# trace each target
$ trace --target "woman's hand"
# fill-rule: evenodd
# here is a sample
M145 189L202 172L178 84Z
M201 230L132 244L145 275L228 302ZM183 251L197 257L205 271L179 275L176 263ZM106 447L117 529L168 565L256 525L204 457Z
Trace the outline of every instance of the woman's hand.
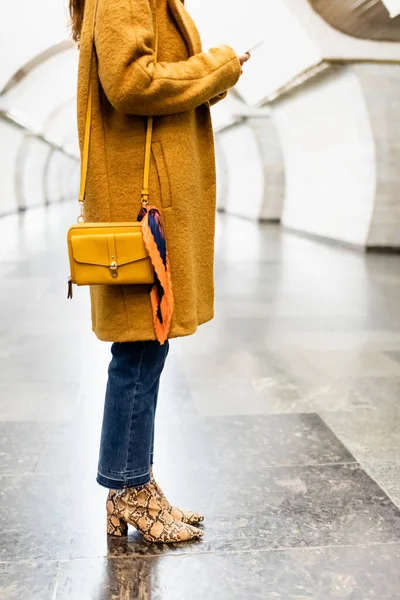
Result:
M247 52L244 54L237 55L237 57L241 65L242 67L243 65L243 64L249 60L251 56L249 52ZM243 73L243 68L241 72Z

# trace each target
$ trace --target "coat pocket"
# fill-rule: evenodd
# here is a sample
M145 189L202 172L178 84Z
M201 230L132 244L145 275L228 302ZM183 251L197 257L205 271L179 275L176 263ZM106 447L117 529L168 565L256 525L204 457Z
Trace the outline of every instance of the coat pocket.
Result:
M170 182L166 163L163 149L161 141L156 141L152 143L152 152L155 163L160 186L161 197L161 201L163 208L168 208L172 206L172 202Z

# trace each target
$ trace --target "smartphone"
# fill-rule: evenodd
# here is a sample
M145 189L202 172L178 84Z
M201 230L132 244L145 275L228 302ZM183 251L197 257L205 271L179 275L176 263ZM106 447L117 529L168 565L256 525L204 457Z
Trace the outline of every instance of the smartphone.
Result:
M265 40L261 40L255 44L245 52L247 53L247 52L251 54L252 53L260 47L265 43Z

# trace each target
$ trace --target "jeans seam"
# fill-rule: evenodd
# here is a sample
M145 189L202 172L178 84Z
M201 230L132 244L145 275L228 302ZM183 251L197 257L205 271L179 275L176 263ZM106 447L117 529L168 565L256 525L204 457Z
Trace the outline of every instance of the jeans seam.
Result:
M119 481L123 482L127 480L139 479L145 477L150 474L150 469L146 469L143 473L135 475L125 474L121 474L121 477L117 478L116 478L111 475L106 474L99 470L97 472L100 477L107 479L115 481Z
M130 419L130 423L128 439L128 445L126 458L125 471L126 473L128 470L128 466L131 446L132 422L132 418L136 401L136 395L138 386L140 379L141 373L141 369L143 361L146 348L145 342L142 342L143 348L138 366L137 375L133 392L133 399L131 404Z
M119 472L111 470L105 469L103 469L101 465L99 465L97 471L102 475L107 476L105 477L116 475L114 476L127 477L129 478L134 477L139 477L144 474L148 471L148 467L143 468L129 471L125 471Z
M129 487L140 487L146 484L151 481L150 474L149 472L147 475L142 477L137 480L128 479L126 480L119 480L109 479L98 474L97 477L97 482L101 485L110 489L125 489Z

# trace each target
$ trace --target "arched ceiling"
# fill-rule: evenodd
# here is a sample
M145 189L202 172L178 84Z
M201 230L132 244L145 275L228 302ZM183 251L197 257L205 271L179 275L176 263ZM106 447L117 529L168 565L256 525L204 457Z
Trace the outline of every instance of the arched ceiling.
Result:
M0 92L20 68L36 56L69 38L69 33L66 25L67 21L67 0L42 0L38 1L28 0L19 0L15 2L7 2L0 21Z
M43 0L36 2L29 0L19 0L8 6L5 17L0 23L0 110L20 116L22 121L30 128L47 136L61 145L68 146L72 153L77 153L76 132L76 119L72 117L75 106L76 76L78 53L71 39L68 25L68 0ZM58 116L62 114L69 116L63 123Z
M308 0L314 9L324 20L337 29L349 35L359 38L380 41L389 41L400 42L400 16L395 18L391 18L387 9L381 0Z
M41 62L37 62L34 67L26 71L24 76L3 95L1 105L3 109L17 111L27 117L31 123L35 125L35 129L54 138L53 125L53 115L59 111L66 103L71 105L75 111L76 73L77 69L78 53L74 47L54 54ZM69 131L75 140L76 120L74 117L71 121L65 121L65 131L61 134L64 142L66 135ZM57 137L59 141L60 127L58 123Z

